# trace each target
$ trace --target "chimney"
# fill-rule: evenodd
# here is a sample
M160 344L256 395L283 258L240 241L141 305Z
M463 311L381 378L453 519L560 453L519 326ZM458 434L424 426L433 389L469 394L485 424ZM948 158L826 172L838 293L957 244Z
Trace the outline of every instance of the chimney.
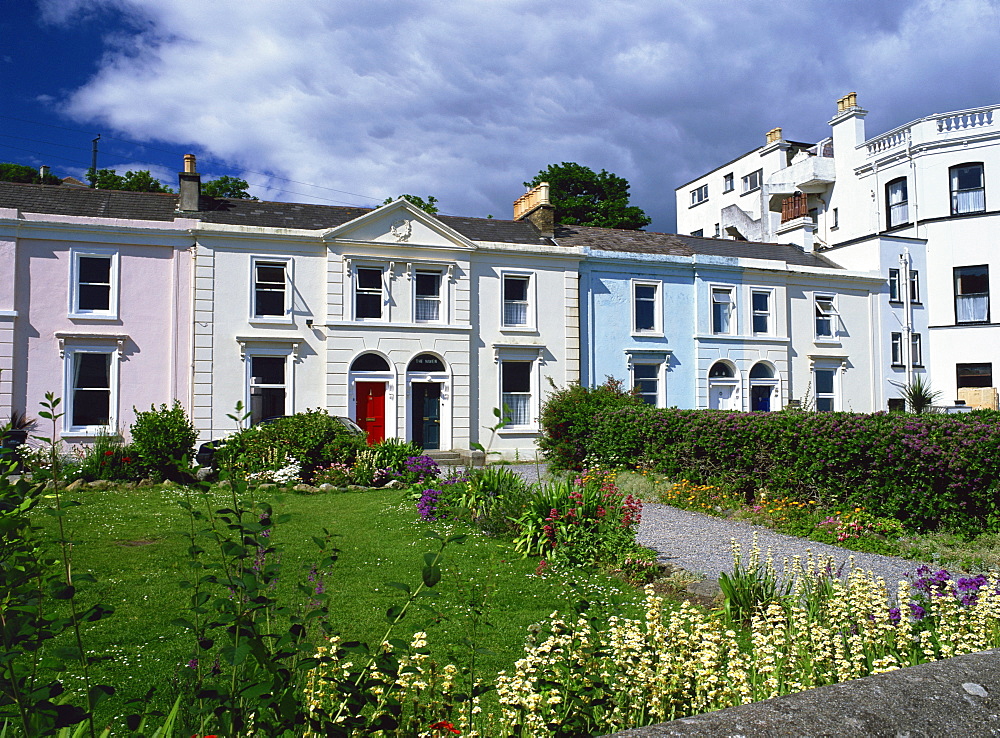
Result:
M39 168L39 176L43 183L45 179L50 175L50 169L48 165L41 165Z
M179 210L183 212L195 212L199 211L200 189L201 184L200 177L196 170L196 157L192 154L186 154L184 158L184 171L179 173Z
M772 129L766 133L766 144L770 144L782 140L782 128L778 127Z
M543 182L514 201L514 221L528 220L539 232L540 238L553 238L555 234L555 210L549 200L549 183Z

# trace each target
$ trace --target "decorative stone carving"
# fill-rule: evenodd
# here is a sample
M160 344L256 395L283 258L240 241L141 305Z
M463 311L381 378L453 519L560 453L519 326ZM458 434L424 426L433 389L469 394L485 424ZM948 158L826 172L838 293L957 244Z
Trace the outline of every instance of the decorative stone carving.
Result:
M390 234L399 242L404 242L408 240L412 233L412 220L403 218L394 222L390 225Z

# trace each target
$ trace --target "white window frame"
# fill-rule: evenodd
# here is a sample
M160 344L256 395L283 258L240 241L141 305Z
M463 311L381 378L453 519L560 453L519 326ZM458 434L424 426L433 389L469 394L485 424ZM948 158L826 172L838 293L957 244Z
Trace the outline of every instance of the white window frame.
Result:
M371 263L352 264L350 273L351 285L350 299L352 320L359 322L388 322L387 310L388 306L386 298L389 292L389 287L386 276L389 269L383 264ZM358 315L357 302L359 294L374 294L367 288L361 291L358 280L361 270L379 271L380 275L379 283L380 287L379 296L380 315L376 317L362 317Z
M711 285L709 290L710 304L710 333L714 335L735 335L737 332L737 314L735 298L735 288L730 285ZM728 331L716 330L716 304L722 304L726 302L729 306L728 321ZM720 300L716 298L717 292L720 296L724 293L728 296L728 300Z
M750 297L749 312L751 317L750 322L750 326L751 332L755 335L775 335L774 304L775 289L771 288L765 288L753 287L750 291ZM760 311L755 309L753 300L756 294L767 295L767 311ZM756 330L755 319L759 317L766 318L767 328L762 331Z
M504 332L534 332L536 328L536 274L530 271L512 270L501 270L500 275L500 291L499 298L500 304L499 317L500 329ZM527 283L525 291L526 298L525 323L507 324L506 319L506 308L507 302L505 298L505 286L507 278L525 280Z
M652 406L657 408L661 408L665 407L665 389L664 366L665 362L661 361L643 360L636 360L629 363L630 383L630 387L635 391L637 387L636 368L640 366L645 367L654 367L654 375L651 379L656 382L655 401ZM647 396L647 393L638 393L639 397ZM649 380L650 378L646 377L640 379Z
M813 297L814 315L814 333L817 341L837 341L840 335L840 315L835 294L815 293ZM821 320L829 320L830 330L829 334L821 333L819 329ZM821 303L828 304L828 308L821 307Z
M735 188L735 179L733 173L729 173L724 175L723 180L723 193L732 192Z
M692 190L691 191L691 201L690 205L693 207L707 201L708 199L708 183L699 186Z
M285 392L284 410L283 415L291 415L295 413L294 396L294 348L290 346L281 348L247 347L244 358L245 367L244 396L245 407L248 411L252 411L252 389L258 386L264 388L283 387ZM252 369L253 358L280 358L284 360L284 385L265 384L257 385L253 384Z
M924 367L922 352L922 342L921 333L915 332L911 334L911 344L910 348L911 354L911 366L918 367Z
M914 269L909 269L910 280L909 284L910 292L909 299L911 303L917 304L921 303L920 295L919 276L919 271Z
M763 169L758 169L742 177L741 183L742 185L742 194L746 194L760 189L762 185L763 173Z
M289 258L256 255L251 257L250 273L249 320L253 323L278 323L287 324L293 322L292 309L292 272L293 260ZM284 306L282 315L265 315L257 314L257 269L259 265L276 266L281 266L284 273Z
M889 294L888 296L889 302L895 303L903 301L901 290L901 270L897 268L890 268L888 271L888 277L887 281L889 289Z
M94 345L66 347L63 353L64 373L63 397L67 399L64 416L62 436L92 437L103 434L112 434L117 433L120 386L120 349L98 344ZM73 419L76 402L74 378L77 356L83 354L95 354L107 356L109 364L109 399L108 420L107 424L87 425L73 425Z
M903 343L903 334L900 332L892 332L890 336L890 362L892 367L903 367L905 363L903 352L904 348Z
M527 395L527 409L528 417L526 423L508 423L498 432L509 431L536 431L538 427L539 406L538 401L538 359L520 355L500 355L497 362L498 370L498 393L499 403L497 407L503 409L506 404L510 408L510 403L505 401L505 396L515 394L520 396ZM503 387L504 363L509 364L515 363L528 364L529 389L528 393L505 393Z
M439 324L448 323L449 319L448 300L448 271L442 267L414 264L411 271L412 299L411 309L414 323L429 324ZM437 296L438 316L435 320L418 318L418 305L421 298L417 293L417 280L419 275L435 275L438 279L438 292Z
M73 247L71 253L68 316L73 319L110 320L116 320L119 316L119 285L120 281L119 262L119 251L114 248L90 247ZM80 258L109 258L109 277L110 281L108 309L104 310L87 309L80 306Z
M841 399L842 395L841 376L841 371L838 367L824 366L813 366L813 393L817 411L826 412L836 412L841 410ZM832 372L832 392L826 393L819 392L818 372ZM819 405L820 400L831 400L831 406L829 410L820 410Z
M641 335L645 336L656 335L663 336L662 317L661 283L657 281L632 279L631 284L631 317L632 335ZM639 298L638 291L639 287L649 287L653 289L652 303L653 307L653 326L649 328L641 328L637 327Z

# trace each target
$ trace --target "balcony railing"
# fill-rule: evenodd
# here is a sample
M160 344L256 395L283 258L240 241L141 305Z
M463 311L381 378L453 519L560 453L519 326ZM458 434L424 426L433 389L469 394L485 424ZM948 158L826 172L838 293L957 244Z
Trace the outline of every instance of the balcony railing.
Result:
M937 129L939 133L955 131L960 131L992 125L993 121L993 109L986 110L977 110L946 115L937 119Z
M808 197L806 193L796 193L782 201L781 220L782 223L801 217L809 216Z

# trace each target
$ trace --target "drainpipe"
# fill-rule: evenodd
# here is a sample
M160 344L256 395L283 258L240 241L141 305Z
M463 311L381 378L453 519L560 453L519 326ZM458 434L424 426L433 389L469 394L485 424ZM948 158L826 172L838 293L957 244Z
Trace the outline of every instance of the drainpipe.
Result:
M910 278L911 258L908 248L904 247L899 259L901 274L901 286L904 297L904 353L906 357L906 381L908 386L912 384L913 374L912 335L912 307L910 285Z
M919 238L918 190L917 181L917 172L914 159L912 155L912 130L909 129L907 139L907 155L910 166L912 185L913 220L914 237Z

